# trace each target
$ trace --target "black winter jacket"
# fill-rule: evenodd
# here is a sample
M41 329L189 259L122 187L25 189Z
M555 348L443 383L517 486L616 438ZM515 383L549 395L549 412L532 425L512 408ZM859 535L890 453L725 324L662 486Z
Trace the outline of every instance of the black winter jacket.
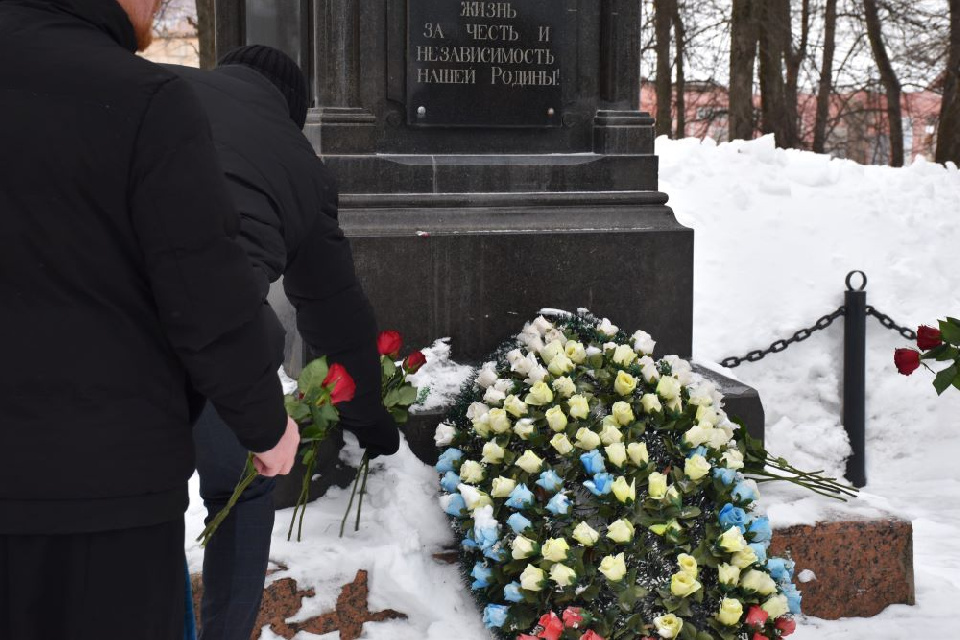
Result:
M375 314L358 281L348 240L344 237L337 220L337 187L335 177L317 156L308 140L290 119L284 96L262 74L243 66L226 66L210 72L187 67L167 66L190 82L207 113L227 184L240 215L240 239L259 274L263 292L283 275L284 290L296 310L296 325L308 348L309 358L327 354L329 362L341 362L358 384L355 400L339 406L343 426L356 434L361 444L375 453L392 454L399 448L399 431L381 401L381 369L376 345L377 329Z
M126 14L114 0L0 0L0 341L0 534L98 531L151 525L181 517L187 503L186 483L193 470L190 384L212 401L246 447L258 452L275 447L287 423L276 373L280 358L268 337L271 316L242 247L228 236L238 229L238 219L226 190L204 113L186 81L134 55L136 36Z

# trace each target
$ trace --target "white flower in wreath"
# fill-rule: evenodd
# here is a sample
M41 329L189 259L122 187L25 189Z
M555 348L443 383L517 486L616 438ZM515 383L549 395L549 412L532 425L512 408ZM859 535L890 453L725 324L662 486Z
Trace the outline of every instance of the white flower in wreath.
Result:
M512 555L513 559L520 560L528 558L536 553L536 543L522 535L518 535L511 543Z
M555 325L544 317L545 316L540 315L531 323L533 328L537 330L540 335L543 335L550 331L555 329Z
M514 433L523 440L526 440L537 431L534 421L528 418L525 418L517 421L513 428Z
M628 455L632 463L636 466L642 466L649 461L649 456L646 444L633 442L629 444L626 449Z
M555 405L546 411L545 416L548 424L553 431L560 432L566 428L568 424L568 420L561 407Z
M723 454L722 459L725 467L729 469L738 470L744 468L744 460L742 452L737 449L729 449Z
M549 374L546 368L538 364L530 369L525 381L528 385L532 386L546 379Z
M436 428L434 437L436 446L439 448L445 447L451 444L455 437L457 432L456 428L452 425L442 421Z
M638 360L638 364L641 368L641 375L646 382L650 384L660 379L661 376L653 359L647 355Z
M692 384L694 378L691 364L687 361L682 359L675 355L668 355L662 359L671 365L672 375L678 379L683 386L688 386Z
M478 402L473 402L468 407L466 414L467 418L471 420L474 420L489 412L490 408L486 404Z
M592 357L598 355L600 355L604 352L599 348L595 346L591 345L586 347L585 351L587 358Z
M541 591L545 582L545 575L544 571L533 565L528 565L522 573L520 577L521 587L525 590L533 592L537 592Z
M578 341L570 340L565 345L565 355L577 364L582 364L585 360L587 356L586 350L583 344Z
M629 425L635 421L635 416L631 406L628 402L618 401L611 406L611 414L616 421L618 425L623 426Z
M544 348L539 351L540 356L545 364L549 365L555 357L564 353L564 346L557 340L547 343Z
M490 427L490 421L489 412L481 415L474 419L473 418L472 424L475 432L482 438L488 438L491 432Z
M633 363L637 356L633 349L628 345L619 345L614 349L613 359L612 357L614 363L623 367L626 367Z
M711 427L700 424L696 424L685 432L683 436L683 442L692 447L697 447L709 441L711 437L713 429Z
M553 392L547 384L541 381L534 384L525 399L526 404L536 406L540 406L548 404L553 401Z
M731 555L730 564L739 569L745 569L755 564L758 560L758 556L752 547L747 546Z
M560 353L553 358L549 364L548 368L548 372L555 376L562 376L569 373L574 370L575 366L572 360L562 353Z
M632 376L624 371L619 371L614 383L614 388L615 392L622 396L626 396L633 393L637 386L637 380Z
M517 484L515 480L501 476L500 476L492 480L491 496L497 498L507 498L515 488Z
M699 423L704 423L710 426L717 426L720 422L720 416L712 406L702 405L698 407L696 415L696 421Z
M542 546L541 553L544 559L553 562L562 562L566 560L568 556L570 547L564 538L547 539Z
M725 563L721 563L718 568L718 574L720 583L729 586L734 586L738 584L741 570L736 566Z
M605 446L622 442L623 438L622 432L615 426L611 424L605 424L601 430L599 436L601 441Z
M774 619L784 615L789 611L789 606L787 597L782 594L772 596L765 601L761 607L764 611L768 613L771 619Z
M708 380L702 380L699 384L693 385L689 390L689 403L697 406L701 408L707 408L712 406L714 402L714 395L716 391L716 387L714 383ZM698 410L698 420L701 420L700 416ZM710 424L716 424L714 421Z
M682 389L680 381L676 377L670 376L663 376L660 380L656 388L656 391L659 396L668 402L679 398Z
M621 519L611 523L608 527L607 537L615 542L619 544L624 544L629 542L633 539L635 531L634 525L625 519Z
M574 447L567 436L562 433L558 433L550 441L551 446L561 455L566 455L573 451Z
M533 327L526 327L518 336L518 340L531 351L536 352L543 348L544 344L542 338L542 334Z
M562 564L555 564L550 570L550 578L560 587L567 587L572 585L576 580L577 575L574 569Z
M624 476L619 476L612 485L612 490L614 495L621 503L625 503L629 500L636 500L636 479L633 479L629 485L628 485Z
M662 638L669 640L678 637L683 626L683 619L671 614L655 617L653 621L658 634Z
M731 526L719 537L718 546L722 549L730 553L735 553L742 550L747 546L743 534L737 526Z
M700 590L703 585L697 580L695 575L684 571L681 571L674 574L671 578L671 593L676 596L681 597L686 597Z
M559 342L561 345L565 346L568 340L562 332L555 328L554 328L547 331L544 335L544 339L546 343L555 342Z
M512 424L505 410L500 408L495 408L490 410L486 416L490 428L494 433L501 434L508 432L512 428Z
M572 535L575 540L584 546L591 547L595 545L599 540L600 534L595 530L586 522L580 522L574 530Z
M703 455L698 454L686 459L684 466L684 472L686 476L695 481L699 480L704 477L710 472L712 466Z
M580 394L578 394L571 397L568 402L570 415L575 418L584 419L588 417L589 413L589 404L587 398Z
M478 374L477 383L480 387L485 389L491 386L497 381L498 377L496 369L496 363L491 361L483 364Z
M667 489L667 476L658 472L651 472L648 477L648 494L650 498L657 499L661 499L666 495Z
M534 354L530 353L525 356L511 362L511 370L527 377L535 368L539 366L539 362Z
M602 345L602 349L604 353L611 351L615 351L619 345L615 342L607 342Z
M490 464L499 464L504 460L505 450L496 441L492 440L484 445L482 449L482 462Z
M698 569L698 564L696 560L691 554L682 553L677 556L678 567L681 571L697 575Z
M541 469L544 461L531 450L526 450L516 462L515 464L529 474L538 473Z
M492 501L490 497L476 488L466 484L460 484L457 489L463 498L468 510L473 511L488 506L492 506Z
M597 328L598 331L603 334L611 337L617 334L619 330L617 326L612 324L608 318L603 318Z
M499 405L506 397L505 393L495 388L493 385L487 388L483 398L484 402L489 405Z
M777 584L769 574L764 571L760 571L752 568L741 577L741 586L743 589L757 593L761 595L769 595L777 592Z
M599 435L586 427L582 427L577 431L576 438L576 446L581 449L588 451L594 450L602 443Z
M460 478L464 483L473 484L477 484L483 481L485 474L484 468L479 462L471 460L466 460L461 465L459 472Z
M552 380L552 388L561 396L567 398L571 397L572 395L576 393L576 386L571 378L564 376Z
M715 428L711 430L711 434L709 442L709 446L714 449L719 450L725 446L730 440L732 435L723 429L721 428Z
M743 605L739 600L728 598L722 598L720 608L717 617L718 621L725 626L732 626L738 623L743 614Z
M511 415L517 418L524 416L528 413L528 407L522 400L515 395L511 394L505 398L503 406L504 410Z
M622 552L616 555L608 555L602 559L598 570L605 575L610 582L618 582L622 580L626 573L625 558L625 554Z
M645 331L637 330L631 337L634 350L641 355L650 356L653 354L656 345L656 341L652 339L651 335Z
M627 458L627 452L623 443L614 443L605 447L605 451L609 462L618 468L622 468Z
M662 412L662 405L657 395L649 393L643 395L641 398L641 406L646 414L650 414Z

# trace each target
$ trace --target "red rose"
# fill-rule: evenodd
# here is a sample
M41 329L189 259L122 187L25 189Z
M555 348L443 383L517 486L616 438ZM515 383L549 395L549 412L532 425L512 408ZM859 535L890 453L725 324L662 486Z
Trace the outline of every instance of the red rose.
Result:
M407 356L403 364L404 369L410 374L416 373L427 361L426 357L421 351L416 351Z
M920 350L925 351L933 349L941 345L942 343L941 331L928 326L919 326L917 333L917 344Z
M347 371L342 365L336 363L330 366L328 374L322 384L326 387L330 389L332 405L350 401L354 398L356 390L356 385L354 381Z
M537 636L533 636L528 634L520 634L517 638L516 640L538 640Z
M377 339L377 344L379 355L388 356L392 358L397 358L401 349L403 344L401 334L396 331L391 330L381 332Z
M769 618L769 614L759 606L753 605L748 611L747 615L744 621L746 625L759 627L764 625Z
M566 627L571 627L576 628L583 619L580 608L573 607L569 607L563 612L562 616L563 622Z
M564 626L562 621L555 613L551 612L542 616L538 624L544 629L536 636L545 640L559 640L560 636L564 630Z
M592 630L588 630L585 634L582 635L580 640L605 640Z
M781 637L790 636L796 629L796 621L791 617L780 617L775 622L775 627L780 633Z
M751 640L768 640L770 639L766 636L760 633L754 633L754 634Z
M920 365L920 354L916 351L912 349L901 348L895 350L894 361L899 373L909 377Z

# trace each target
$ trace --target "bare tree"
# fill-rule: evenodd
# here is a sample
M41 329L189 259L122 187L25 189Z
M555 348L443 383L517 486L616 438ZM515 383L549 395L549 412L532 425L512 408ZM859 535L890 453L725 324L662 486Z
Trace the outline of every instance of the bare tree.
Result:
M797 123L794 109L792 117L787 98L787 92L783 72L786 60L792 50L792 31L790 17L790 0L768 0L761 3L759 15L760 30L759 43L759 54L761 101L761 127L763 132L774 134L778 147L793 148L798 146Z
M675 38L676 98L676 130L675 137L679 139L686 137L686 102L685 98L686 86L686 81L684 61L686 48L686 32L678 0L671 0L673 5L672 22Z
M196 26L199 43L199 50L200 68L207 69L213 68L216 64L215 29L215 0L196 0L196 9L197 17Z
M811 23L811 0L801 0L801 28L800 41L797 47L793 48L791 30L787 29L787 36L785 56L786 72L786 80L784 89L786 109L785 117L793 124L794 146L798 147L802 146L798 129L800 120L799 115L799 77L802 64L807 55ZM782 4L781 10L786 14L781 17L789 25L791 21L791 4L789 0L785 0Z
M730 139L752 139L755 127L754 123L753 104L754 71L759 35L759 27L756 13L759 0L733 0L733 6L731 26L731 40L728 120Z
M881 22L876 0L863 0L865 22L868 36L873 54L886 94L888 127L890 146L890 166L904 166L904 141L901 102L902 87L890 60L883 37Z
M671 58L671 29L672 19L676 6L676 0L654 0L655 21L656 79L655 85L657 102L656 121L656 134L670 136L672 128L672 110L673 96Z
M936 151L936 161L943 163L951 161L960 166L960 0L949 0L950 16L949 49L946 68L943 78L944 84Z
M817 94L813 149L815 153L825 153L827 122L829 115L830 101L833 88L833 69L836 46L837 6L837 0L826 0L824 15L823 55L820 70L820 76Z

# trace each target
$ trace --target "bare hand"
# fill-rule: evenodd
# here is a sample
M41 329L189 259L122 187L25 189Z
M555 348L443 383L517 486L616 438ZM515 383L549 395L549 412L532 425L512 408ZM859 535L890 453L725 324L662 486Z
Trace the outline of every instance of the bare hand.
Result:
M253 464L259 474L268 477L288 474L293 466L300 441L299 427L289 416L284 434L278 444L271 450L261 453L254 453Z

